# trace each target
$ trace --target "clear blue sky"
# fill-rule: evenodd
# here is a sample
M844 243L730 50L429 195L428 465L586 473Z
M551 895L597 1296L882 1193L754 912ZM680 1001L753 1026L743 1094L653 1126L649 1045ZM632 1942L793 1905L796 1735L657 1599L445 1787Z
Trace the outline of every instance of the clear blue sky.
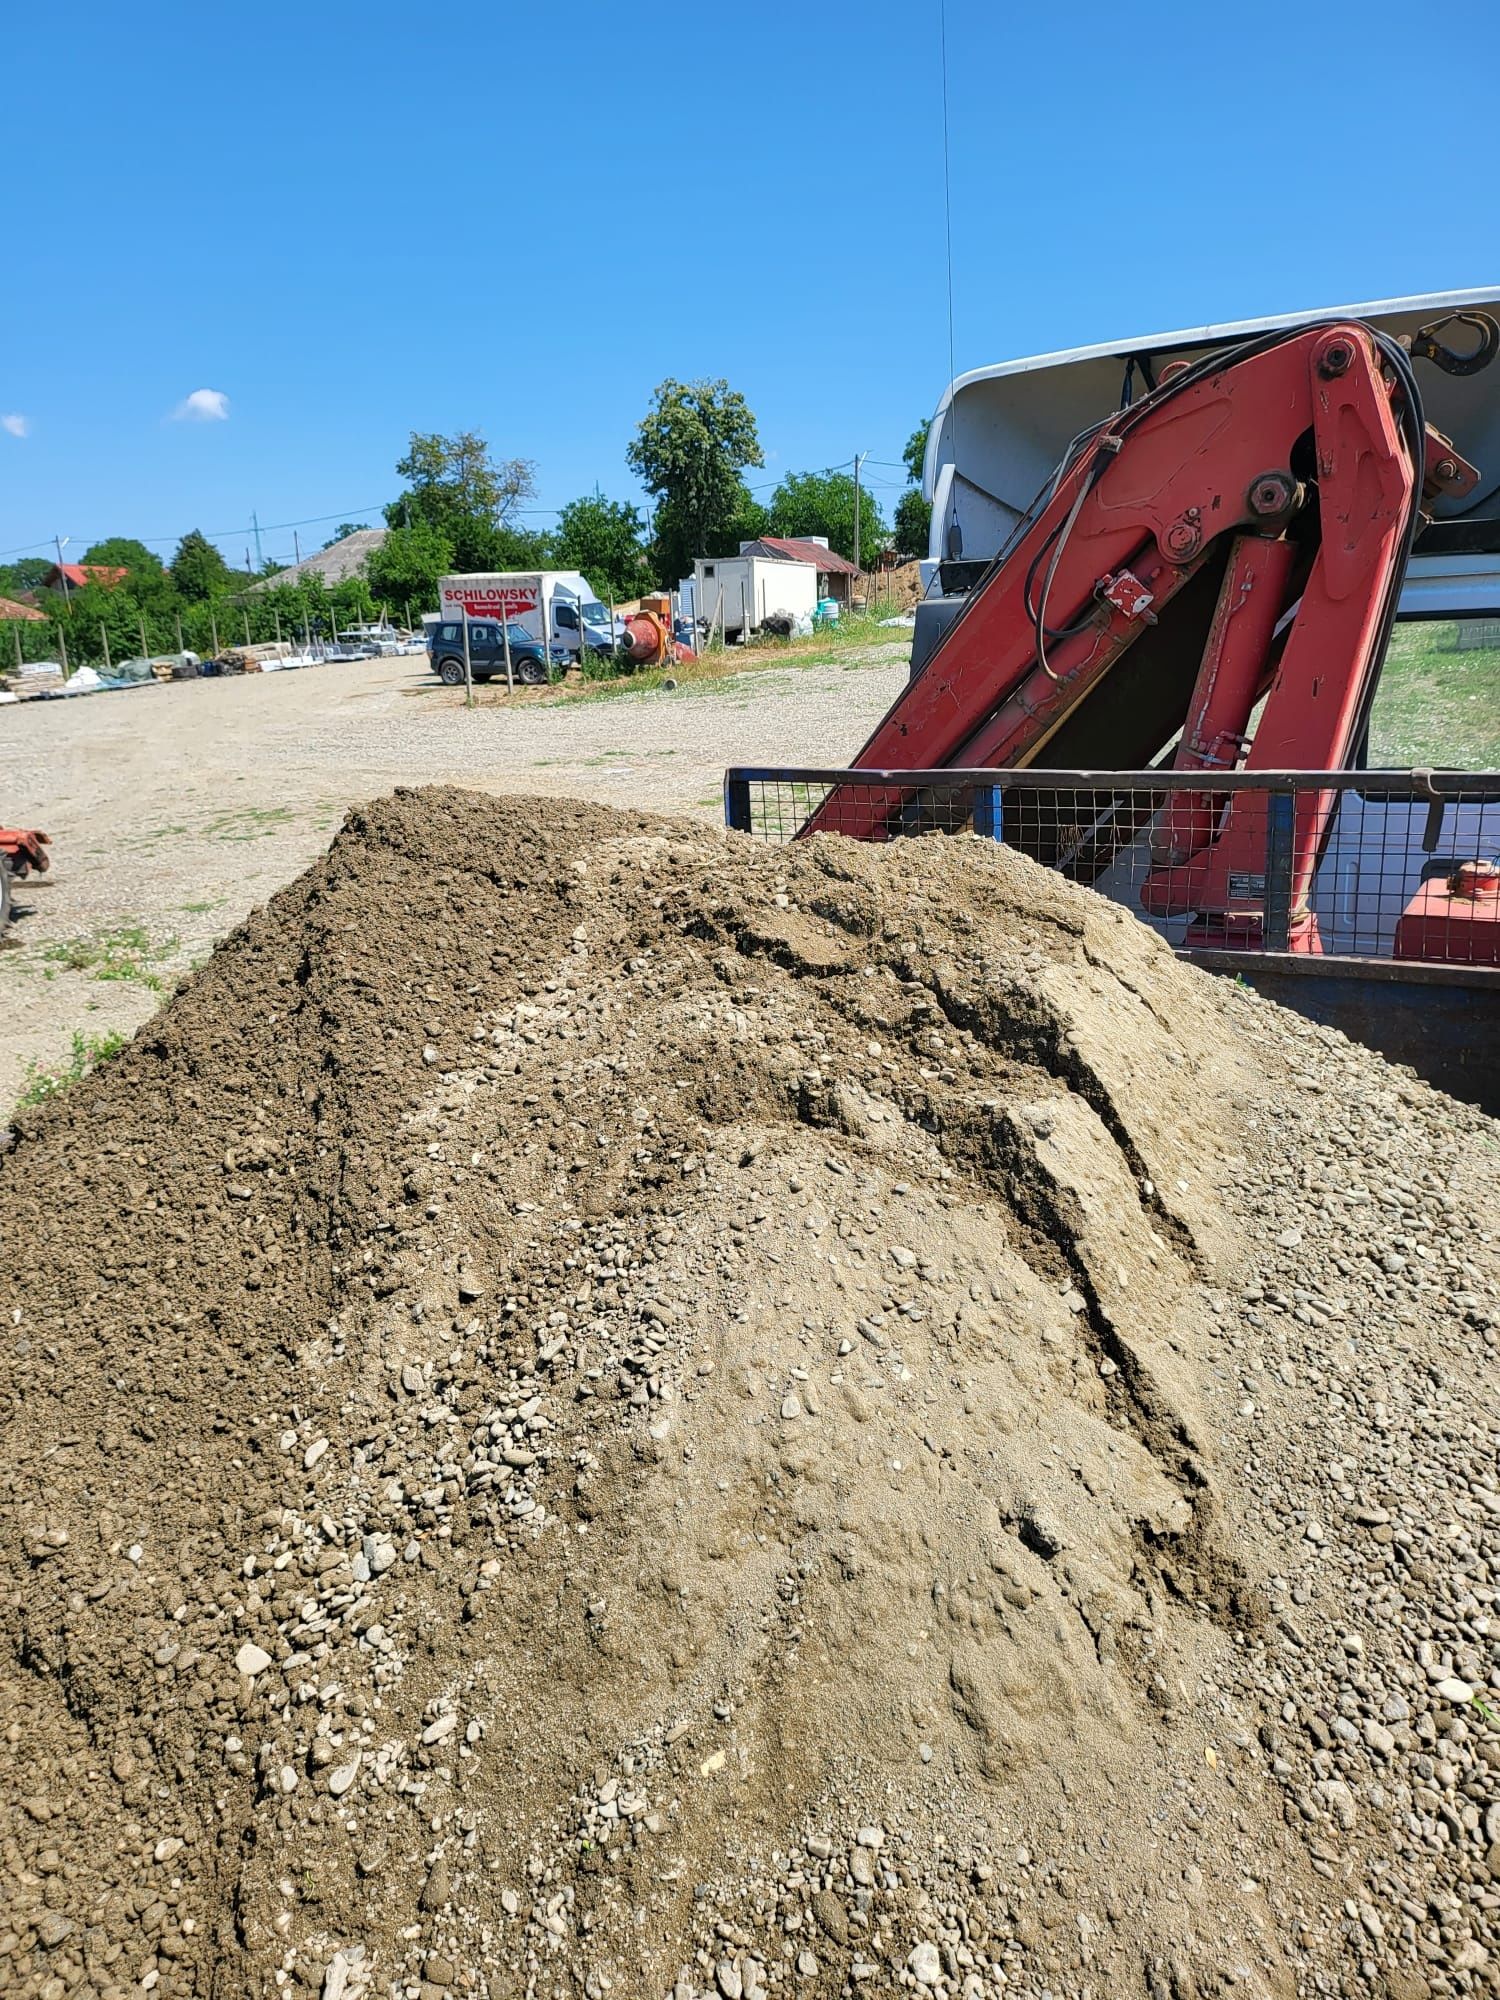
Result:
M634 497L622 451L661 378L726 375L755 409L768 462L756 482L850 458L891 461L948 380L937 0L834 9L715 10L698 4L309 4L108 6L87 0L60 18L22 7L6 28L0 183L9 193L6 298L0 313L0 548L121 533L164 542L201 525L238 561L252 509L264 524L378 515L408 431L479 427L499 452L535 459L543 507L590 489ZM1037 8L948 0L957 368L1139 331L1329 303L1500 282L1500 227L1489 157L1500 49L1500 7L1424 15L1407 4L1134 9L1082 0ZM228 397L226 419L171 415L200 389ZM267 554L291 556L286 530L265 535Z

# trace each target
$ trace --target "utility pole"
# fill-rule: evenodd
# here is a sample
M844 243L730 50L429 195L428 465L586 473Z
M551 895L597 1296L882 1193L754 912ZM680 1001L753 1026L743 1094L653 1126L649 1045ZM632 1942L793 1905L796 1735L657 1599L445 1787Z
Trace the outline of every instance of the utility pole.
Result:
M856 454L854 462L854 558L856 572L862 570L860 536L860 477L863 460L869 455L867 451Z
M296 562L299 566L301 562L300 549L300 538L294 529L294 546Z
M57 553L59 574L61 578L63 595L65 607L69 606L69 581L63 563L62 549L72 539L54 537Z
M263 561L261 539L256 510L252 510L252 517L251 522L255 548L257 572L262 567Z

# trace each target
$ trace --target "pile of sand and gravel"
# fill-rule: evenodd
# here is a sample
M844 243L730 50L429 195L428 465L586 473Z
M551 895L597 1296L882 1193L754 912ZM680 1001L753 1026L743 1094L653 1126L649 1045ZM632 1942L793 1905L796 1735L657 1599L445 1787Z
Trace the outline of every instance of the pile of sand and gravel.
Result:
M1185 967L1123 913L994 846L962 838L763 849L683 822L432 790L354 812L326 858L244 925L103 1073L26 1119L1 1171L4 1369L0 1377L0 1991L7 1996L735 1996L1480 1994L1496 1992L1500 1760L1495 1128L1330 1034Z

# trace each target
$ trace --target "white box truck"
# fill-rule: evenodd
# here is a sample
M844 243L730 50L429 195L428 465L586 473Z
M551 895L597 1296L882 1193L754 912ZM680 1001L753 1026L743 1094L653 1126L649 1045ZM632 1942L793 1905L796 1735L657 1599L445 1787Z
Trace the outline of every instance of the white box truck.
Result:
M599 602L583 574L575 571L458 573L439 579L440 620L460 619L466 608L470 619L509 620L549 647L577 655L586 643L594 652L611 653L624 637L623 621L618 620L612 632L608 608Z

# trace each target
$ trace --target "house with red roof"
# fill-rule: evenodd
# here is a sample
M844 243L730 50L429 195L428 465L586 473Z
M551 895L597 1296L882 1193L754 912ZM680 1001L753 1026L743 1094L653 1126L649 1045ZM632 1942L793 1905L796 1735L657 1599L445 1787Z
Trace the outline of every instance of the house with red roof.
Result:
M90 585L100 585L113 589L128 573L122 566L61 563L53 565L42 581L42 587L60 592L70 589L82 589Z

